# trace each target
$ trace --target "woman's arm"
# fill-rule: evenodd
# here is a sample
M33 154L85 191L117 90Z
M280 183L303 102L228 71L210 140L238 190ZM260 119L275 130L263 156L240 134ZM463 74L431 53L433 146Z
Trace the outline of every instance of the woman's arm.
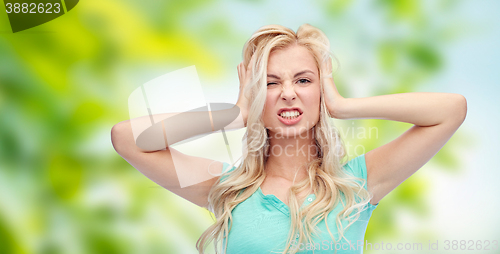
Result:
M467 103L465 97L459 94L441 93L408 93L385 95L363 98L344 98L338 93L332 78L326 78L324 83L325 94L331 116L340 119L361 119L366 118L399 121L414 124L410 129L394 140L366 153L365 158L367 166L368 180L367 187L374 196L371 203L376 204L386 195L419 169L439 151L465 120L467 109Z
M219 178L218 174L222 172L222 163L208 159L182 154L169 146L173 144L191 137L223 129L227 130L245 127L246 121L248 101L243 91L248 81L251 70L246 70L241 63L238 68L240 82L240 94L236 106L220 110L216 108L222 104L211 104L212 112L204 111L187 112L176 114L160 114L136 118L118 123L111 129L111 139L116 152L135 168L156 183L183 198L202 207L207 207L209 191Z
M406 93L386 95L363 98L341 98L336 104L335 108L330 112L333 117L340 119L361 119L365 118L372 119L380 119L397 121L409 123L423 127L437 125L446 122L458 121L461 123L464 119L467 111L465 97L459 94L445 93L414 92L416 93Z
M116 127L122 126L122 128L130 127L134 135L134 143L137 145L130 148L138 149L142 152L150 152L162 150L176 143L192 137L219 131L223 129L228 130L238 129L244 127L243 119L238 106L224 103L211 103L211 109L214 111L209 111L207 107L201 108L187 112L179 113L170 113L139 117L119 123ZM128 148L131 144L121 144ZM120 149L119 145L116 149Z
M186 155L168 146L172 144L195 135L213 132L211 123L207 112L189 112L177 114L163 114L153 115L153 120L164 119L155 124L151 125L151 120L149 116L136 118L118 123L111 129L111 141L118 154L144 175L156 183L183 198L201 207L208 207L208 193L222 171L222 163L204 158ZM238 113L241 120L240 110L236 107L211 113L214 120L214 129L223 127L216 124L226 121L233 123L225 127L237 128L242 125L242 121L233 120L227 115ZM144 129L140 135L134 135L134 130Z

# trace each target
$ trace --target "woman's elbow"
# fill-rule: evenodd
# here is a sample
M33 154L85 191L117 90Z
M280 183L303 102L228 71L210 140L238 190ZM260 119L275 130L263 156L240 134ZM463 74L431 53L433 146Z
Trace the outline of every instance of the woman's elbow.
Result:
M459 103L460 107L459 114L462 121L462 123L465 119L467 114L467 101L464 95L459 95Z
M453 120L458 123L461 124L463 123L466 117L467 113L467 102L466 97L460 94L454 94L454 98L453 109L451 116L453 116Z
M127 148L128 140L130 137L131 133L130 124L128 124L128 121L124 121L114 125L111 130L111 142L116 152L121 155L126 152Z

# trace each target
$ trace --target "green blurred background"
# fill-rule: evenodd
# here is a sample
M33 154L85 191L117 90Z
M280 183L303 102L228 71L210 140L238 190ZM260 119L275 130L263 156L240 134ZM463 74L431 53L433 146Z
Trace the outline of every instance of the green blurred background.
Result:
M342 64L336 76L336 84L344 97L362 97L405 92L444 92L464 94L468 101L468 116L461 128L429 163L382 200L374 212L367 231L366 240L373 243L423 243L423 250L404 253L439 253L427 249L427 243L439 241L441 251L445 240L500 241L498 166L494 160L498 155L500 52L500 1L441 1L393 0L359 1L352 0L318 1L177 1L83 0L70 12L48 23L13 34L4 7L0 7L0 253L196 253L195 242L213 220L208 212L155 185L114 152L110 140L110 130L115 123L128 119L127 99L131 92L144 83L163 74L192 65L196 66L207 101L235 103L238 95L237 65L240 61L243 44L256 29L267 24L280 24L296 30L302 23L309 23L323 30L331 40L331 48ZM403 133L411 125L380 120L335 121L339 128L377 127L378 135L365 138L343 135L347 143L360 149L349 151L352 156L387 143ZM401 253L397 251L369 251L365 253ZM476 253L457 250L449 253ZM492 250L480 253L500 253Z

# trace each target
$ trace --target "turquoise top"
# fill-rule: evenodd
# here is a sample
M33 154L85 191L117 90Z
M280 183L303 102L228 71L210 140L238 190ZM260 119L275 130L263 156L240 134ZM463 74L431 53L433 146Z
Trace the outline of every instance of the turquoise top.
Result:
M228 236L227 254L246 253L282 253L286 245L291 224L289 214L289 207L274 195L264 195L259 187L250 197L236 206L232 213L233 220L232 227ZM343 239L339 242L334 242L331 238L326 228L324 220L320 221L317 225L318 226L320 239L313 237L314 244L299 244L292 242L291 246L299 249L298 253L333 253L336 249L338 254L351 253L363 253L363 249L364 237L367 225L373 210L378 206L367 203L367 209L362 211L358 220L349 227L344 233L345 237L350 241ZM367 178L365 158L363 154L349 161L343 168L355 176L366 180ZM336 216L343 209L343 205L339 203L328 216L328 220L329 228L334 237L338 241L338 233L336 223ZM311 194L305 200L302 206L306 206L315 199L315 195ZM223 162L223 173L230 165ZM348 223L343 222L344 228ZM228 172L234 170L233 166ZM296 235L296 242L298 239L298 235ZM221 181L225 180L224 176Z

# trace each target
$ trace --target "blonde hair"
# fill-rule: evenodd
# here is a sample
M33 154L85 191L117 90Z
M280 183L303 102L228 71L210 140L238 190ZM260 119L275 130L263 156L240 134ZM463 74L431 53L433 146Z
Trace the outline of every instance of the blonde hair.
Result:
M321 66L324 61L331 61L330 44L328 39L322 31L308 24L301 25L296 33L291 29L278 25L270 25L262 27L254 33L246 43L243 50L243 62L246 68L255 53L257 58L252 69L252 82L245 87L251 103L247 119L247 128L244 139L246 143L246 149L242 163L233 172L222 175L228 177L222 182L218 181L212 188L209 194L209 210L215 214L216 222L203 233L197 243L197 249L201 254L209 243L213 240L215 252L219 253L222 239L226 243L224 249L227 249L227 241L232 219L232 210L239 204L251 196L262 184L266 175L264 167L269 149L268 134L264 125L262 118L267 92L267 65L270 53L274 50L281 49L294 44L307 48L313 56L320 71L321 88L323 84L322 77L331 73L323 73ZM364 188L366 181L352 176L343 169L346 161L342 162L346 157L345 146L333 124L330 119L321 89L320 117L314 132L318 154L315 159L307 164L308 172L308 177L292 186L289 192L289 203L291 223L287 244L282 253L294 253L298 250L291 247L295 234L299 234L298 242L305 240L312 242L311 234L316 234L316 226L321 220L325 221L326 227L333 241L335 240L328 226L327 216L340 202L345 208L335 217L340 241L344 236L343 232L355 222L370 200L369 192ZM310 188L317 197L314 201L302 209L297 194ZM342 219L349 222L345 228L342 223Z

